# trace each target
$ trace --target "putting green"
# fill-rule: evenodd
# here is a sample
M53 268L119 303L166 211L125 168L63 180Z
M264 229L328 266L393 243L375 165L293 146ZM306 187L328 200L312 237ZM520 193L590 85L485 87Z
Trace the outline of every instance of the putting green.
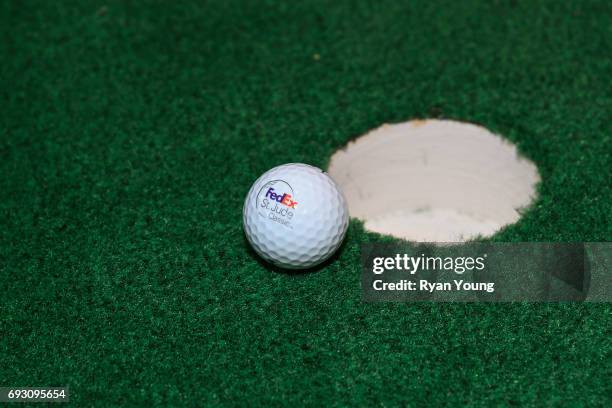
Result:
M265 170L284 162L304 162L325 168L332 153L352 139L379 125L419 118L444 118L476 123L508 138L537 165L542 179L537 203L519 222L491 238L500 241L611 241L612 235L610 92L610 6L606 1L480 2L240 2L6 1L0 8L0 285L0 386L69 386L74 406L276 405L393 406L589 405L609 405L610 305L606 304L362 304L360 284L360 243L387 240L352 220L345 244L335 260L314 273L286 274L267 268L248 247L242 232L242 201L251 183Z

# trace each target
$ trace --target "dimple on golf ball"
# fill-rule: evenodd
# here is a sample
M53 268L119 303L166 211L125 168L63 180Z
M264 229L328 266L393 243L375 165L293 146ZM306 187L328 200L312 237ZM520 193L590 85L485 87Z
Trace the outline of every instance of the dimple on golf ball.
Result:
M340 246L347 230L349 218L346 201L333 180L323 171L313 166L297 163L290 163L273 168L257 179L248 192L243 209L243 220L246 237L257 254L267 261L282 268L295 269L304 269L318 265L330 257Z

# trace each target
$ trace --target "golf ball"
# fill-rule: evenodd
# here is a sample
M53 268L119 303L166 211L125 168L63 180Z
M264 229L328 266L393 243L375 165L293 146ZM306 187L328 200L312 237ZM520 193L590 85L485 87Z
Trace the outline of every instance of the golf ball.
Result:
M247 194L243 209L243 220L246 237L258 255L277 266L290 269L303 269L313 267L329 258L340 246L347 230L349 217L346 201L333 180L323 171L313 166L297 163L291 163L276 167L268 171L255 181Z

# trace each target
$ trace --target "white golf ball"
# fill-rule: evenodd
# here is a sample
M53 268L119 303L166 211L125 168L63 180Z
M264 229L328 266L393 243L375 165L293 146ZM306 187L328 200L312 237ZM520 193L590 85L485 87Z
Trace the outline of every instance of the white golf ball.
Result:
M346 201L333 180L323 171L313 166L297 163L292 163L276 167L266 172L253 184L246 197L243 209L244 231L249 242L257 253L264 259L282 268L301 269L313 267L329 258L340 246L347 230L349 218Z

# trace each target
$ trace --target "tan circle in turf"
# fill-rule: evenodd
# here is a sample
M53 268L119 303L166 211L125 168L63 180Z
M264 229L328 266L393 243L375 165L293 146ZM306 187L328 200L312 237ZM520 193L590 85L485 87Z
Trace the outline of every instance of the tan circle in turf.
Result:
M521 210L530 205L536 195L536 186L540 179L536 166L530 161L519 156L515 146L484 128L471 124L446 120L414 120L409 122L382 126L351 142L332 156L328 172L341 188L348 202L351 216L363 220L368 230L413 241L428 242L459 242L482 236L490 236L504 226L514 223L519 219Z

